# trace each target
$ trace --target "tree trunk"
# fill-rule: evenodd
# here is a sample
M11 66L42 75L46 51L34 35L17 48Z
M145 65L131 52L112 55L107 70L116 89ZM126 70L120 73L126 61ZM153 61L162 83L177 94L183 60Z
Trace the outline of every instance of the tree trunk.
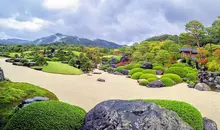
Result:
M200 41L198 37L198 35L196 39L197 39L197 44L199 51L199 58L200 60L202 55L201 52L202 54L200 46Z

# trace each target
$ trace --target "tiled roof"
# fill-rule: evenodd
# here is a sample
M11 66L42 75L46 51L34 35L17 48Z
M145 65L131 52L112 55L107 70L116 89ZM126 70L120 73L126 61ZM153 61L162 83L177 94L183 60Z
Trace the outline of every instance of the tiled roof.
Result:
M192 54L197 54L198 53L197 50L189 48L180 48L179 51L182 52L192 52Z

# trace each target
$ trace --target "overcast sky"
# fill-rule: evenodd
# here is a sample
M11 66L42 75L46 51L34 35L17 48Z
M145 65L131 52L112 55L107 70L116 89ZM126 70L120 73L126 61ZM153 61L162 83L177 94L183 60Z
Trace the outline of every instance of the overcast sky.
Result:
M11 38L19 38L31 40L56 33L61 33L69 35L92 39L98 38L116 42L120 44L127 44L133 42L139 42L151 36L167 33L170 34L178 34L185 29L185 23L194 19L200 21L207 26L212 24L212 23L220 13L220 0L1 0L0 9L0 39Z

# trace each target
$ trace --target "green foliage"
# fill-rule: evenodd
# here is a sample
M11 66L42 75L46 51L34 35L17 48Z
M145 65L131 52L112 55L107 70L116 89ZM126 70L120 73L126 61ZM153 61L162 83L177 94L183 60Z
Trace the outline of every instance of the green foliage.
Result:
M147 80L150 82L157 81L159 79L157 78L148 78Z
M220 71L220 63L215 60L212 61L207 63L207 66L209 71L214 71L212 72L216 71Z
M76 59L75 58L71 58L68 63L70 66L76 66Z
M104 70L110 68L110 65L108 64L106 65L102 65L100 66L100 70Z
M53 100L57 100L57 97L52 93L45 89L41 88L37 86L26 83L15 83L8 81L4 81L6 82L0 82L0 105L0 129L1 129L5 126L7 122L13 114L14 110L14 108L18 105L24 100L28 98L32 98L36 96L40 96L47 97Z
M165 70L165 68L161 66L157 66L153 67L153 70L160 70L164 72Z
M140 76L140 79L144 79L148 80L150 78L158 79L158 77L154 74L144 74Z
M176 74L180 76L182 78L186 77L186 76L188 73L189 72L185 69L181 67L172 67L168 68L165 72L166 74L171 73Z
M141 66L141 64L137 63L139 64L129 64L125 66L125 69L130 70L134 69L135 68L140 68Z
M156 57L155 58L156 62L159 63L163 63L161 64L168 63L170 60L171 56L168 51L164 50L159 50Z
M68 130L72 129L74 130L78 130L83 126L86 113L82 108L65 103L57 101L43 101L39 102L33 103L25 107L20 110L14 115L13 116L7 124L4 130L22 130L20 129L27 130L56 130L54 129L61 130Z
M37 66L43 66L48 64L45 58L41 55L37 55L34 57L34 61L35 61Z
M189 78L191 82L192 81L196 81L197 79L197 74L195 73L188 73L186 76L186 78Z
M133 74L131 78L134 79L139 79L140 76L144 74L141 72L137 72Z
M150 82L148 80L144 79L140 79L139 84L140 85L145 86Z
M147 39L147 41L158 41L171 40L175 42L175 43L179 43L179 39L178 35L174 35L164 34L163 35L155 36Z
M142 72L145 74L149 74L147 73L154 74L156 75L156 74L155 70L147 69L146 69Z
M59 61L59 59L55 57L54 57L50 60L53 61Z
M166 109L171 110L177 113L180 118L182 118L182 119L196 130L203 130L203 119L201 114L198 109L197 109L193 106L187 103L179 101L165 100L144 100L147 102L151 102L161 106L162 107Z
M88 57L82 54L82 56L80 53L80 58L79 58L81 65L81 69L80 67L81 70L86 72L91 71L92 67L92 63Z
M142 72L144 70L141 68L136 68L132 69L129 73L129 75L132 75L137 72Z
M160 79L167 87L172 86L174 85L174 81L170 78L168 77L164 77Z
M173 67L185 67L187 66L183 63L176 63L171 66Z
M120 66L116 68L115 71L118 72L122 72L123 71L125 67L124 66Z
M176 74L166 74L161 77L162 78L167 77L172 79L174 82L179 83L183 82L182 78L178 75Z

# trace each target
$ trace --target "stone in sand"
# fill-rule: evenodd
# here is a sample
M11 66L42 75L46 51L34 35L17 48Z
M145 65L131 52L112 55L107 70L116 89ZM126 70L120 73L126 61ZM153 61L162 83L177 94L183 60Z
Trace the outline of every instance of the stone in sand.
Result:
M211 91L211 89L207 84L203 83L198 83L195 85L195 89L199 90L200 91Z
M98 78L97 81L100 82L105 82L105 80L101 78Z
M117 75L123 75L123 74L119 72L115 72L112 74Z
M108 100L110 101L105 101L97 105L91 110L87 113L85 120L85 124L82 129L83 130L193 130L193 128L183 121L175 112L162 108L156 104L142 101L135 101L115 100Z
M103 74L100 72L93 72L93 74Z
M147 86L147 87L154 88L159 88L167 86L162 82L158 80L156 81L150 82Z
M122 72L123 75L128 75L129 74L129 70L124 69Z
M204 130L219 130L217 128L217 124L213 121L205 117L204 116L203 121Z

